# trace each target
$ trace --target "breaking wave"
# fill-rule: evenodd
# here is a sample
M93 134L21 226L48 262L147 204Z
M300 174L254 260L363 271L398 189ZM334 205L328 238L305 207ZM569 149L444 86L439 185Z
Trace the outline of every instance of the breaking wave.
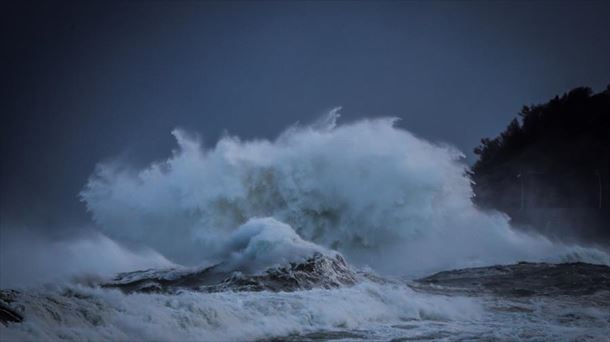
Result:
M178 145L169 158L139 170L114 162L99 164L80 195L95 221L111 238L147 244L174 262L190 265L218 262L227 258L244 258L237 254L229 255L237 240L261 234L245 259L267 263L289 257L296 251L325 248L342 252L353 264L370 266L379 272L399 274L427 272L457 267L531 260L557 260L568 256L607 264L608 256L596 250L560 245L538 236L533 236L511 230L506 215L479 211L471 202L472 191L462 153L450 146L428 142L397 126L394 118L373 119L338 125L338 108L313 125L290 127L275 139L243 141L238 137L226 135L212 147L204 148L197 137L180 130L172 131ZM274 218L261 221L248 220L265 217ZM260 249L274 253L265 257Z
M512 230L505 214L479 211L471 202L472 190L460 152L450 146L428 142L396 126L396 119L364 120L337 126L338 109L313 125L291 127L274 140L243 141L227 134L214 147L204 148L197 138L179 130L173 132L179 145L169 158L139 171L117 162L99 164L80 195L104 235L52 245L40 243L48 252L30 263L57 276L75 276L85 272L106 274L146 267L153 269L117 274L113 279L89 277L73 283L17 290L0 290L0 340L238 340L279 339L292 340L363 339L385 340L405 338L472 340L481 336L491 339L596 340L607 335L607 316L596 297L584 300L569 298L557 304L536 297L530 304L506 299L439 294L442 288L431 282L431 292L380 273L410 277L443 269L531 260L608 262L608 255L594 249L560 244ZM3 247L1 255L19 263L0 265L27 269L20 246L16 245L8 254ZM0 287L3 279L19 283L25 279L0 275ZM575 322L576 326L564 327L566 318ZM142 243L136 251L125 249Z
M5 328L0 323L0 332L3 340L44 341L70 340L77 341L113 340L118 341L235 341L254 340L324 330L336 330L365 329L380 322L391 323L425 319L465 321L482 315L482 307L476 300L460 297L452 298L417 294L406 286L363 283L355 286L338 289L317 289L293 292L229 292L209 293L185 292L178 294L135 294L125 295L117 290L74 287L55 292L44 291L16 295L14 299L29 315L26 321Z

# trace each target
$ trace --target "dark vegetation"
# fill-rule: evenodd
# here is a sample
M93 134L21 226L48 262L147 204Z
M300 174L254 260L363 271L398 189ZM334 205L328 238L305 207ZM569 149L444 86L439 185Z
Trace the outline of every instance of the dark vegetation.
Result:
M500 210L508 214L515 226L534 228L554 238L582 240L608 246L610 242L610 86L604 91L594 95L590 88L576 88L543 104L523 107L520 113L499 136L493 139L483 139L474 152L480 157L471 169L475 204L483 208Z

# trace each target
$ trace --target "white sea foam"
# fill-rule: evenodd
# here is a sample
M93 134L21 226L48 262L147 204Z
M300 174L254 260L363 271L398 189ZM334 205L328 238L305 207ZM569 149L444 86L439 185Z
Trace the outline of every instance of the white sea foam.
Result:
M141 170L134 170L116 162L100 164L80 195L96 221L111 238L145 243L175 262L186 264L204 263L226 254L224 250L238 227L254 217L272 217L289 225L305 240L342 252L353 263L370 266L379 272L419 273L456 267L533 260L560 260L561 256L577 254L589 261L608 262L607 254L594 250L560 245L538 236L531 236L511 230L506 216L500 213L481 212L471 204L472 189L460 151L447 145L430 143L396 126L396 118L363 120L337 126L338 108L314 125L290 127L275 140L243 141L233 136L224 136L213 148L204 148L197 139L180 130L173 131L179 146L169 158Z
M527 341L607 341L609 312L590 299L581 301L579 297L527 298L509 299L435 296L416 292L404 285L393 283L379 284L366 281L351 287L290 292L237 292L203 293L185 292L170 295L156 294L136 294L126 295L116 290L70 286L23 293L15 296L11 305L27 315L25 321L18 324L0 325L0 340L5 341L211 341L249 341L277 337L284 339L292 335L294 340L302 340L310 333L316 333L319 339L343 337L349 340L390 340L394 338L452 341L474 340Z
M395 324L409 320L456 321L468 321L482 316L480 303L472 299L440 297L417 294L404 285L390 284L382 285L365 282L353 287L328 290L322 289L293 292L226 292L209 294L186 292L174 295L142 294L124 295L118 291L75 287L41 292L31 292L21 295L14 304L27 312L27 319L23 323L0 327L0 335L3 341L24 340L43 340L47 341L64 340L117 340L128 341L141 340L210 341L249 340L324 330L340 330L361 329L374 324Z
M304 240L288 225L271 218L255 218L248 221L232 233L222 249L224 256L221 260L224 262L223 267L232 270L236 270L254 273L275 266L282 266L294 262L301 262L317 253L332 255L336 254L323 247Z
M0 279L19 280L19 268L33 267L42 274L55 274L54 279L86 273L105 273L151 267L186 265L209 265L220 261L226 269L254 273L269 267L302 260L316 253L343 253L352 264L372 266L376 272L414 275L450 268L528 260L609 262L606 254L590 248L566 246L510 229L506 215L480 211L471 204L472 189L460 152L449 146L427 142L395 126L396 119L365 120L337 126L337 110L316 124L291 127L274 140L241 141L238 137L225 136L214 147L204 148L197 139L179 130L173 132L179 146L169 158L138 171L116 162L99 164L81 195L98 226L114 240L147 245L165 256L149 250L133 252L102 235L53 244L41 243L33 259L20 260L19 243L2 247L3 267L12 267L8 277L5 268ZM364 275L355 286L290 292L238 292L200 293L185 291L174 294L124 294L116 290L72 285L32 289L14 295L10 306L24 314L24 322L0 327L0 340L165 340L188 341L215 340L252 340L320 332L342 332L354 337L387 340L398 336L437 340L469 340L480 338L551 340L602 339L608 335L608 314L587 303L571 327L564 324L561 308L577 312L582 305L563 299L540 304L540 300L505 302L497 298L471 298L421 294L400 283L388 281L371 282ZM186 274L194 269L178 267L164 274L170 277ZM156 269L133 276L157 274Z

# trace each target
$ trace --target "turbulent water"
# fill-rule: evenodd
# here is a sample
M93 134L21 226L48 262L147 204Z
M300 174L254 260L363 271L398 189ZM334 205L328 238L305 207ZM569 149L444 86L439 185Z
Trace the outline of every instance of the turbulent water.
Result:
M245 141L226 135L212 148L203 147L197 138L182 131L173 131L179 146L168 159L138 170L116 161L99 164L80 195L103 235L47 248L32 269L57 274L47 286L28 283L13 244L4 245L0 265L13 271L2 274L0 281L17 289L0 292L0 337L4 340L297 340L393 340L607 340L610 315L607 254L596 249L555 243L544 238L512 230L505 214L481 211L471 204L471 185L460 152L447 145L431 143L397 127L394 119L364 120L338 126L336 110L313 125L291 127L274 140ZM446 269L516 263L523 260L548 263L472 269L413 280ZM564 287L578 288L587 283L589 292L566 291ZM551 263L578 261L599 265ZM559 287L557 292L539 291Z
M200 270L154 270L122 274L100 286L71 286L22 292L0 291L0 319L8 326L0 329L2 341L23 340L176 340L180 341L273 340L369 340L422 341L433 340L456 341L507 341L520 340L543 341L607 341L610 331L610 267L585 264L523 264L444 272L416 281L402 282L351 269L340 256L331 257L318 254L306 261L268 270L258 275L230 274L219 275L214 267Z

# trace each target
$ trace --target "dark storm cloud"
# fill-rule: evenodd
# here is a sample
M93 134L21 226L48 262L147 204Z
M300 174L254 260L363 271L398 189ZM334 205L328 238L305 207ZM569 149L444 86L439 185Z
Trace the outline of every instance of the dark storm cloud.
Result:
M576 86L587 85L597 90L605 89L610 73L610 5L607 1L567 2L273 2L51 2L18 4L17 0L2 9L3 55L1 145L1 224L35 223L52 231L88 220L76 196L97 161L123 154L132 162L145 162L167 155L174 144L169 132L177 125L201 133L206 144L212 144L223 130L245 137L272 137L295 121L308 121L326 109L342 104L345 120L378 115L403 117L402 125L423 137L450 142L469 153L481 137L496 135L524 104L537 103Z

